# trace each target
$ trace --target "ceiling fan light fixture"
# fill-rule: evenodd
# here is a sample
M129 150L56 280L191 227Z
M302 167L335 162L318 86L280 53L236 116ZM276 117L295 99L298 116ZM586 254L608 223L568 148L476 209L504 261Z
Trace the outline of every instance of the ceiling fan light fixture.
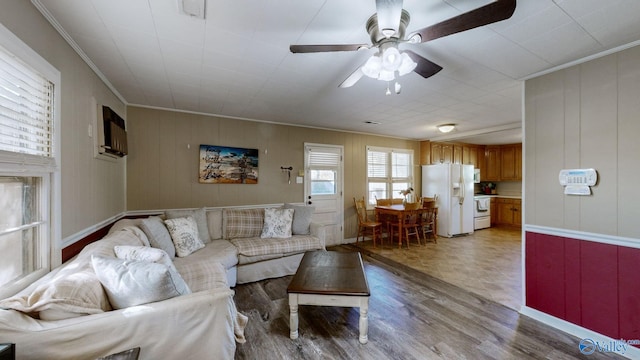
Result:
M454 124L444 124L442 125L438 125L437 127L440 132L444 133L448 133L454 130L456 125Z
M379 74L378 79L378 80L385 81L390 81L395 80L395 71L382 69Z
M383 69L390 71L394 71L398 69L401 65L403 60L401 55L397 48L393 47L385 49L382 55L382 65Z
M379 56L375 55L374 55L368 59L367 62L363 65L361 69L364 74L365 75L369 77L377 79L382 68L382 61Z
M401 56L401 64L398 68L398 72L400 76L403 76L411 72L417 67L417 63L406 53L402 53Z

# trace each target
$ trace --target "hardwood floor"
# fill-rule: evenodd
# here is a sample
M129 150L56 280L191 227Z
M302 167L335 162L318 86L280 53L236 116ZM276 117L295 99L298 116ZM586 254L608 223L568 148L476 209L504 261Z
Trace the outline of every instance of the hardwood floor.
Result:
M378 254L362 252L371 293L369 312L369 342L363 346L358 340L359 311L355 308L299 306L299 339L289 339L289 313L286 289L292 276L239 285L235 289L235 299L238 309L250 318L245 331L247 342L237 346L235 359L518 359L591 359L620 358L595 352L587 357L581 354L578 348L579 339L521 315L515 310ZM361 251L358 247L351 245L342 245L328 249L336 251Z
M374 253L406 265L414 269L450 283L515 309L519 310L523 303L522 276L522 251L521 230L512 228L499 228L494 227L475 231L472 235L449 238L439 237L437 244L430 240L426 245L419 246L413 239L408 250L405 245L399 250L397 243L384 242L382 246L378 245L374 250L372 241L359 242L358 246L366 253Z

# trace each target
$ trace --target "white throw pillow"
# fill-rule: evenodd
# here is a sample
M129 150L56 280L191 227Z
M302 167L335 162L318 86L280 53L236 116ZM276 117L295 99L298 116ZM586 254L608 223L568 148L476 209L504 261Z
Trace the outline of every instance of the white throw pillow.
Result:
M118 309L164 300L177 296L192 293L187 285L179 274L166 265L158 263L134 260L127 260L93 255L91 259L94 270L106 292L112 307Z
M190 216L181 218L168 219L164 221L175 247L177 257L184 257L200 249L205 247L204 243L199 238L197 225L194 219Z
M261 238L288 238L292 236L292 224L294 209L272 208L266 208L265 211L264 224L263 229L261 234Z
M177 271L172 261L164 250L156 248L141 246L120 245L114 247L114 252L117 258L125 260L136 260L143 261L160 263L172 268L172 269Z

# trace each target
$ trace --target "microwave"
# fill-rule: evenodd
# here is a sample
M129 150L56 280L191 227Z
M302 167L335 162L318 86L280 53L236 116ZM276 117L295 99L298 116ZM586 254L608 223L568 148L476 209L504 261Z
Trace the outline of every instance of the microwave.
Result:
M480 169L476 169L478 168L474 169L474 183L479 183L481 182L480 173Z

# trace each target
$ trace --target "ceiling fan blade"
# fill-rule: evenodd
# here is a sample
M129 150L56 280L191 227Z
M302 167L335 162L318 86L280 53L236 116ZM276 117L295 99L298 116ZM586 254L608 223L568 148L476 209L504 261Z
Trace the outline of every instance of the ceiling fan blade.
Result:
M370 46L367 44L348 44L344 45L290 45L290 51L293 53L307 53L324 52L347 51L356 51L362 49L368 49Z
M441 22L416 31L422 37L420 42L424 42L436 39L460 32L468 30L510 18L514 12L516 7L516 0L496 0L491 3Z
M376 6L378 26L380 33L389 38L398 32L401 16L403 4L403 0L376 0Z
M413 71L425 78L431 77L443 69L442 67L428 60L412 51L408 50L403 50L410 58L418 64Z
M363 67L358 67L353 73L342 82L339 86L341 88L347 88L352 86L364 76L364 74L361 69Z

